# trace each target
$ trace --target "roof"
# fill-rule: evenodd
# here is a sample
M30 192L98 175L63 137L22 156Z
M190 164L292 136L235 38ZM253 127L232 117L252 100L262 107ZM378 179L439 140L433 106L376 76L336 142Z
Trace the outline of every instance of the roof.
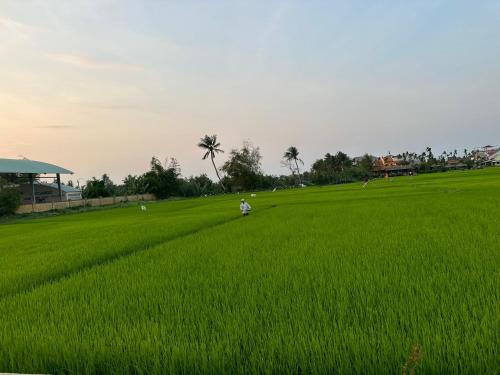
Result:
M66 193L81 193L81 190L77 188L70 186L62 184L61 185L61 191L62 191ZM58 187L57 183L39 183L39 185L50 187L57 190L58 188Z
M0 173L22 173L45 174L49 173L52 174L73 174L73 172L64 168L51 164L43 162L36 161L24 159L0 159Z
M467 167L467 164L466 164L459 162L460 163L449 164L445 166L445 168L449 168L462 167Z

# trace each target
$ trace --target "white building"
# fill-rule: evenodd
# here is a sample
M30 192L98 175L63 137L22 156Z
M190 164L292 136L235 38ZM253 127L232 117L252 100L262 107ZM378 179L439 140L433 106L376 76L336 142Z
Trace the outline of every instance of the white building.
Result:
M476 155L482 160L481 165L486 166L500 166L500 147L489 146L485 146L480 149L476 151Z

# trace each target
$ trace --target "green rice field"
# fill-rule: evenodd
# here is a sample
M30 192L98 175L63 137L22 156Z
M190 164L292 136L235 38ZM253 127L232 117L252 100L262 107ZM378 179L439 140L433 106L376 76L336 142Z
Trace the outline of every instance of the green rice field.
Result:
M149 203L145 212L134 206L28 220L11 221L0 225L0 372L67 374L220 374L275 374L400 374L415 367L415 374L498 374L500 369L500 167L476 171L454 172L371 181L366 188L353 184L258 193L255 199L246 194ZM249 217L239 215L239 201L244 196L254 208ZM407 361L414 347L419 349L419 360Z

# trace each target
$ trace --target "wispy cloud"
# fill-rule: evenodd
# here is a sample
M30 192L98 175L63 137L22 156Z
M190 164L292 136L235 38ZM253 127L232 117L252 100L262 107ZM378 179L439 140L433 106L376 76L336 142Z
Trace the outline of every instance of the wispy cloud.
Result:
M130 70L139 70L144 68L139 65L134 64L111 62L107 61L103 61L83 55L76 54L62 53L57 54L50 54L49 57L54 61L71 65L76 66L80 68L87 69L107 69Z
M68 125L46 125L44 126L38 126L38 128L49 129L71 129L75 127Z
M87 98L75 96L70 96L66 97L66 102L71 105L88 108L93 110L116 111L136 111L152 113L160 113L173 108L161 100L155 100L148 97L138 96L131 93L126 95L127 97L112 95L108 95L105 97L94 97L93 100Z
M279 30L283 22L289 7L287 3L282 0L270 14L267 22L262 29L259 38L258 59L261 65L263 64L263 60L270 49L270 45L274 36Z
M25 24L12 19L12 18L0 16L0 27L10 29L18 29L16 30L29 28L29 26Z
M0 16L0 31L4 30L10 32L26 37L29 33L33 32L36 28L32 26L18 21L11 18L7 17Z

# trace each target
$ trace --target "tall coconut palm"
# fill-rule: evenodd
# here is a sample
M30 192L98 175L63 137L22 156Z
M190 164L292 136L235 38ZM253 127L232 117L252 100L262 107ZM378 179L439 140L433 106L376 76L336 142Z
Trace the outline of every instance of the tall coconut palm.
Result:
M302 160L299 157L299 153L298 149L294 146L290 146L286 151L284 154L283 158L287 161L291 163L295 163L297 173L299 181L299 184L302 184L300 169L298 164L299 162L303 164L304 164Z
M223 153L224 151L219 148L220 144L217 140L217 135L208 136L210 135L205 135L198 144L198 148L199 147L206 151L202 159L203 160L207 159L210 155L211 160L217 176L222 187L225 192L225 188L220 177L219 173L214 161L215 155L218 153Z

